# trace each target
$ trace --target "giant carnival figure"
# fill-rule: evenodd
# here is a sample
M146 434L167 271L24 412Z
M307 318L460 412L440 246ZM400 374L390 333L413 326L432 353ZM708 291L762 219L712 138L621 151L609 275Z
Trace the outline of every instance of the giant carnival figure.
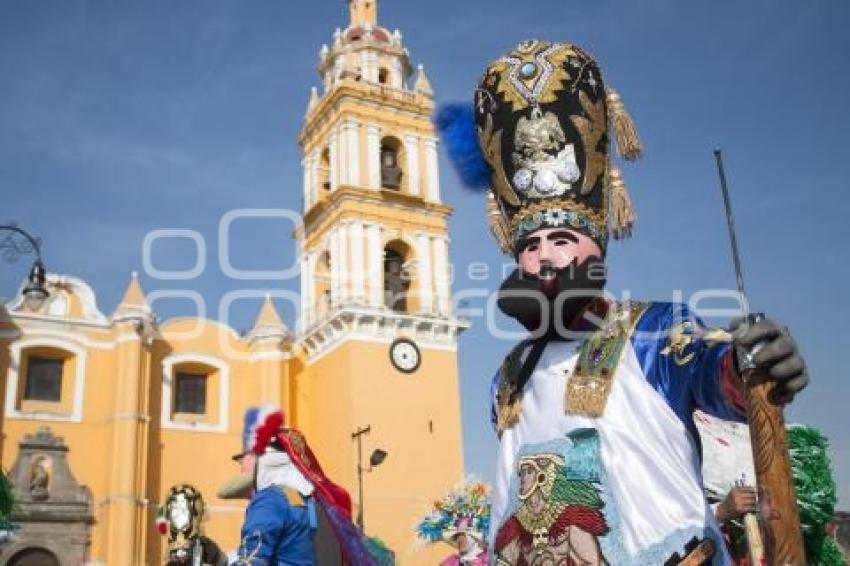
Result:
M250 458L254 459L253 484L254 492L246 512L236 564L244 566L311 566L318 563L314 540L321 519L327 522L338 549L339 558L332 559L349 565L378 566L364 543L362 535L351 521L351 501L347 492L327 478L301 432L295 429L285 427L282 413L274 407L264 407L258 410L252 410L245 420L253 423L249 437ZM238 479L228 483L234 492L238 492Z
M733 351L740 347L758 369L777 382L786 403L808 383L804 362L786 328L770 320L734 324L731 331L707 328L684 303L616 301L604 292L606 250L610 238L629 235L635 218L622 176L609 157L609 131L613 131L622 157L631 161L642 153L636 131L617 93L606 86L599 66L587 52L575 45L532 40L523 42L487 67L475 91L472 107L449 104L438 112L435 122L466 185L492 190L487 203L488 222L503 252L513 255L519 267L501 284L499 309L522 324L531 335L508 354L492 382L492 421L500 441L492 513L492 550L498 564L636 565L730 563L717 523L702 493L698 444L692 414L696 408L727 420L745 420L745 390Z

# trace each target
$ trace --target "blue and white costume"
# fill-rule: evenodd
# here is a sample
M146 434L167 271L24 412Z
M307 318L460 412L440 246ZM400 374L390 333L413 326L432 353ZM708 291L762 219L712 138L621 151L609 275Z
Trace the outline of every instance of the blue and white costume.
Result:
M273 485L257 491L246 512L246 517L241 536L242 543L237 564L249 564L253 566L312 566L314 562L313 538L317 523L315 506L312 497L305 497L295 490L277 485Z
M500 434L499 462L493 496L491 539L502 563L523 563L522 558L553 549L572 532L598 544L573 551L566 542L563 552L570 554L566 564L579 563L583 551L597 557L589 562L623 565L665 564L673 555L685 556L697 541L714 540L716 551L712 565L729 563L713 514L704 499L701 479L699 442L691 413L697 408L726 420L742 420L740 401L729 383L729 334L705 328L682 304L652 303L645 305L618 305L606 320L621 322L603 330L604 338L593 347L581 341L549 341L519 396L510 397L511 378L503 367L492 383L492 420ZM608 392L596 397L600 416L590 416L569 398L583 393L573 386L577 364L590 376L591 390ZM521 345L517 354L522 361L530 347ZM534 506L536 490L547 504Z
M257 492L249 504L241 533L241 543L236 564L248 566L311 566L315 563L313 539L317 528L317 517L314 497L314 486L295 465L287 453L274 450L268 450L257 459Z

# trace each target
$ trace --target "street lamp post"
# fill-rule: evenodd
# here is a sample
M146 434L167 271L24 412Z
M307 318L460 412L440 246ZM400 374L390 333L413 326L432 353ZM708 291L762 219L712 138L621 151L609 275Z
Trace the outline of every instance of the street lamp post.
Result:
M364 527L364 508L363 485L363 471L371 472L373 468L378 466L387 458L388 452L378 448L373 451L370 456L368 468L364 468L362 461L362 437L371 432L371 425L357 429L352 435L352 440L357 440L358 462L357 466L358 478L358 492L359 496L358 503L358 510L356 522L361 532L365 532Z
M36 256L28 277L28 281L22 292L26 308L31 311L36 311L41 307L49 295L45 286L46 280L46 271L42 259L40 241L18 226L12 224L8 225L0 225L0 254L7 263L14 263L21 255L32 254Z

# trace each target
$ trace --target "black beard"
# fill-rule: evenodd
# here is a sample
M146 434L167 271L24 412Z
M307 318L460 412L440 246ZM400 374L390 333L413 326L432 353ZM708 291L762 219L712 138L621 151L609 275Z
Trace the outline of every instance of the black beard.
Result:
M532 337L565 338L564 331L571 329L592 301L604 295L603 290L606 280L604 260L592 256L581 265L573 263L564 268L556 269L545 265L540 272L541 277L524 273L519 269L515 270L502 284L499 291L498 306L503 313L515 319L531 333ZM552 284L545 281L554 270L555 280Z

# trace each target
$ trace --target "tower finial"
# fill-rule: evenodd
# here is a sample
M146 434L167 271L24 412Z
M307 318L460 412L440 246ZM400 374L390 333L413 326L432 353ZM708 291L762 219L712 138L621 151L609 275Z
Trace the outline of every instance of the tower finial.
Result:
M375 27L377 24L377 6L378 0L348 0L350 9L350 27Z

